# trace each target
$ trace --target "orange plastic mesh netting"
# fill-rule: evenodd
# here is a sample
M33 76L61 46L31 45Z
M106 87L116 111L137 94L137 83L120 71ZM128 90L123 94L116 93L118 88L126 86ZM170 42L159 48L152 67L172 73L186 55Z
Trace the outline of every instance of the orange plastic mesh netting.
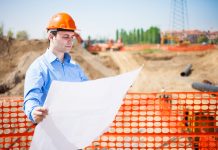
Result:
M218 93L188 92L175 92L171 93L128 93L124 99L124 102L114 120L112 125L108 131L102 135L86 148L86 150L98 149L123 150L137 150L170 149L190 150L194 149L209 150L214 150L218 149L218 100ZM9 99L2 97L0 101L0 149L28 149L31 141L35 126L27 119L22 110L22 106L23 102L22 98L18 98L14 97Z

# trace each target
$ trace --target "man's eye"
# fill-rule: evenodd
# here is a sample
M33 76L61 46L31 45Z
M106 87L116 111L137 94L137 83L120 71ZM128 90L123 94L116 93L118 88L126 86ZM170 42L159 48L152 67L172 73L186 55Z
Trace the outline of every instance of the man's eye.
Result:
M68 36L63 36L64 39L68 39L70 37Z
M64 39L70 39L68 38L73 39L76 37L74 36L69 37L71 36L63 36Z

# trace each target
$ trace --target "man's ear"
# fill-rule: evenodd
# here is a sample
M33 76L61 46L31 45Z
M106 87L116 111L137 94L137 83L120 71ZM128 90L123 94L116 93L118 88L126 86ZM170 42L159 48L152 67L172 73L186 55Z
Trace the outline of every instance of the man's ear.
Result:
M51 33L48 33L48 40L52 40L54 37L55 36Z

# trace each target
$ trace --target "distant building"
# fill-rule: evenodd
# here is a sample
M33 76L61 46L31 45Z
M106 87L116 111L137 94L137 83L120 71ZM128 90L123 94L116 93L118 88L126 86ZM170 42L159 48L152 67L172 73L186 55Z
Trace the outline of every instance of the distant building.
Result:
M162 42L160 43L165 44L172 43L173 40L173 43L178 43L184 41L189 41L191 43L196 43L198 42L198 38L201 36L206 36L210 42L212 42L216 40L218 40L218 31L212 31L214 32L208 31L192 30L188 30L184 31L177 31L169 32L171 31L162 32L161 36ZM170 41L172 42L169 42Z

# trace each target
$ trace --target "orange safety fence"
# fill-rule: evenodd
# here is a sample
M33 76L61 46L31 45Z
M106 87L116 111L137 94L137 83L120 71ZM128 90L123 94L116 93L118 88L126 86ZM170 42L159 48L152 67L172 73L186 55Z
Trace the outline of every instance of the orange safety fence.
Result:
M113 123L108 132L104 133L89 146L84 149L89 150L151 150L155 149L174 150L190 150L194 149L203 150L218 150L218 93L200 92L171 92L169 93L128 93L124 99L124 102L114 120ZM9 100L2 97L0 100L0 149L28 149L30 145L35 126L27 119L22 110L23 101L22 98L18 98L14 97L13 99Z
M161 46L161 48L166 50L173 51L203 51L211 49L215 49L216 47L215 45L209 44L202 45L198 44L192 44L188 45L165 45Z

